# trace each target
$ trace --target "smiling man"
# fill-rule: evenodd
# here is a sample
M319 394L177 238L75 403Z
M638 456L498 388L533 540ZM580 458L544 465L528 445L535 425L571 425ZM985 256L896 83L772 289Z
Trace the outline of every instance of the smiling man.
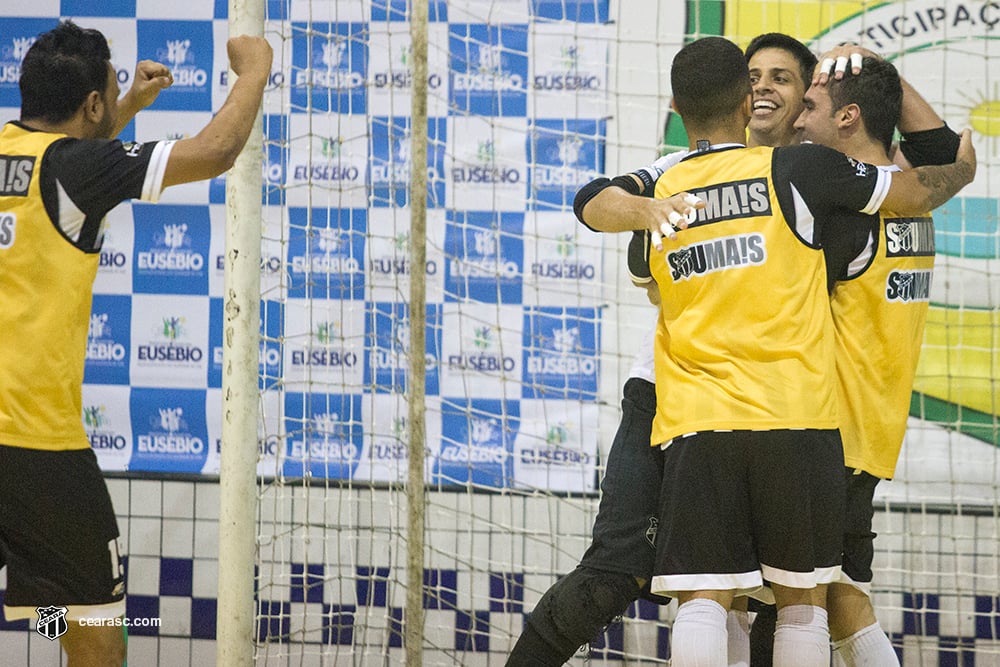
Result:
M748 146L785 146L799 143L799 130L793 126L803 108L803 97L811 81L817 58L805 45L788 35L781 33L765 33L754 38L745 50L745 56L748 63L753 93L751 118L748 127L749 135Z

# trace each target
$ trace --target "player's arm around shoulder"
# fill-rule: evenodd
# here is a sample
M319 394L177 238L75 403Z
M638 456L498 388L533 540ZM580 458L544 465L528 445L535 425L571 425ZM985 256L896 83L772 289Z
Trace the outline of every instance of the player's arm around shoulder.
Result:
M231 69L238 77L232 85L226 101L208 124L193 137L179 141L172 147L165 171L163 182L164 187L216 177L230 169L249 138L270 72L274 51L263 37L241 36L229 39L227 47Z
M918 215L936 208L943 204L974 180L977 166L976 154L971 138L971 130L965 129L961 134L955 162L947 165L928 165L892 174L892 182L881 205L902 215Z

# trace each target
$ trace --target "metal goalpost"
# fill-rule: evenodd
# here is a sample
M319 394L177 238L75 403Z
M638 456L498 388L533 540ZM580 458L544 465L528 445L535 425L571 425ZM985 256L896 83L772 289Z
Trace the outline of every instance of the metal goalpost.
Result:
M225 244L221 451L220 460L219 555L217 619L217 665L252 665L254 652L253 632L255 619L254 574L256 547L255 529L257 500L256 473L259 410L258 403L259 312L260 292L262 153L263 147L262 112L260 108L247 144L226 179L226 239ZM263 36L264 0L229 0L229 35Z

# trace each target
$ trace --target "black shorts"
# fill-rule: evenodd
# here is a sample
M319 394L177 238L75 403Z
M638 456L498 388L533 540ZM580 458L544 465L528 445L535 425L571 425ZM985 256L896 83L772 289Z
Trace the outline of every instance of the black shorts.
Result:
M873 500L875 488L881 479L863 471L856 472L854 468L846 468L845 473L846 497L846 516L843 546L843 559L841 583L851 584L868 594L873 577L872 566L874 554L874 540L876 535L872 530L872 522L874 513Z
M629 378L623 388L622 415L618 430L611 446L601 487L601 498L593 529L593 541L581 561L581 565L604 571L625 573L646 581L647 590L655 564L655 542L663 457L662 449L650 445L652 423L656 408L655 385L639 378Z
M795 588L807 588L839 580L844 519L844 466L840 435L838 430L777 430L765 431L702 432L675 440L665 451L656 570L652 591L664 595L701 590L735 590L740 594L751 594L767 581Z
M119 533L112 503L92 449L60 451L37 450L0 445L0 557L8 570L4 612L8 620L36 617L36 606L67 606L67 620L89 617L118 617L125 613L124 577L118 541Z

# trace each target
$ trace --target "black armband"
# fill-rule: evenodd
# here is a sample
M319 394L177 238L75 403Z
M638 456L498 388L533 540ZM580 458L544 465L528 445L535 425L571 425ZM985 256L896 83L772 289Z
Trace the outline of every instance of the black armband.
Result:
M941 128L920 131L903 134L899 147L910 164L914 166L951 164L955 161L961 137L956 133L945 123Z
M639 187L632 175L620 175L611 179L611 185L622 189L632 195L639 195L643 193L643 188Z
M573 209L578 220L585 226L593 231L599 231L587 224L583 217L583 209L589 201L606 188L611 186L611 180L605 177L598 177L585 185L575 194Z

